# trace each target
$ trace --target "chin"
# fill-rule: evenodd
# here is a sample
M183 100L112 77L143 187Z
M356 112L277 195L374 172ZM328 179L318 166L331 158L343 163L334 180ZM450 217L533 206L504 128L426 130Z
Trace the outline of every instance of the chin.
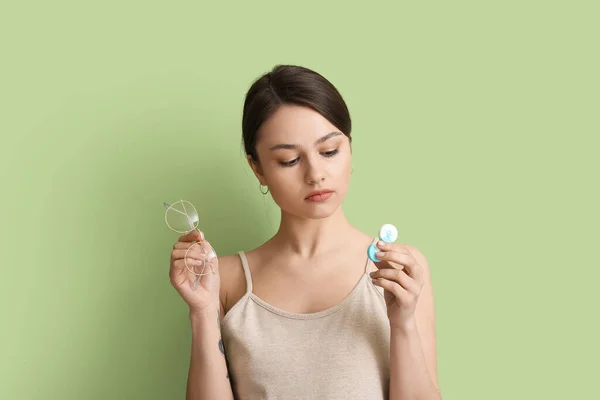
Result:
M322 219L327 218L334 214L342 204L340 202L336 202L317 204L309 203L305 202L300 204L296 204L292 207L288 207L285 211L291 214L301 218L310 219Z
M313 219L322 219L327 218L334 214L339 206L338 204L338 207L333 208L331 207L327 207L317 208L313 210L308 210L305 215L306 218Z

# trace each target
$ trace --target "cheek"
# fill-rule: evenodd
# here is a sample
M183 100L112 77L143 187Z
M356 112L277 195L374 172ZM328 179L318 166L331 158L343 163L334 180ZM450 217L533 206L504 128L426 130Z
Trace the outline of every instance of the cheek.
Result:
M269 175L268 179L272 187L272 192L280 193L284 196L289 192L293 192L297 190L296 188L301 185L301 179L300 172L298 168L283 168L278 166L276 170Z
M351 158L345 154L340 157L340 159L336 161L338 162L332 163L331 167L336 176L340 177L342 176L349 177L352 171L352 165Z
M302 199L303 187L302 182L296 173L290 173L286 173L272 174L270 178L270 189L271 197L280 208L284 210L291 211L297 208Z

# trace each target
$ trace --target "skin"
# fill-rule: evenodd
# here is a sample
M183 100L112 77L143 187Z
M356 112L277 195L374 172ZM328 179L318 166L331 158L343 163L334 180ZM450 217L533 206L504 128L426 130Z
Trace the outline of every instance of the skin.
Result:
M260 185L268 186L271 196L281 209L281 224L275 235L261 246L246 253L252 276L254 294L273 306L290 312L309 313L324 310L337 304L350 293L364 272L366 250L373 238L353 227L344 215L342 204L349 187L352 165L350 140L317 112L302 106L284 105L261 126L256 146L258 160L247 159ZM438 385L433 291L427 260L419 250L409 244L380 242L379 260L371 272L373 284L383 287L391 331L390 342L390 400L421 399L441 399ZM189 290L189 284L195 277L182 267L184 254L194 240L203 240L202 234L189 234L181 237L174 247L171 259L171 282L189 306L192 325L192 355L188 383L188 398L233 398L227 376L225 356L221 345L219 325L209 321L224 315L246 292L246 282L238 255L219 256L217 273L204 276L196 293ZM310 192L322 189L333 190L333 195L324 202L311 202L304 199ZM190 250L189 258L202 258Z

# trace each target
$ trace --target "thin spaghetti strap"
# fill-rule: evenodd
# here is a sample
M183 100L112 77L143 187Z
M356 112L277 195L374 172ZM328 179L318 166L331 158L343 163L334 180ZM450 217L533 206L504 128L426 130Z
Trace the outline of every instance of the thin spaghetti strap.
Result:
M367 255L366 260L365 271L365 275L369 274L369 267L372 262ZM374 241L373 239L372 244L377 244L378 238L374 238Z
M247 286L247 293L251 293L252 291L252 280L245 252L241 251L238 252L238 253L242 262L242 264L246 280Z

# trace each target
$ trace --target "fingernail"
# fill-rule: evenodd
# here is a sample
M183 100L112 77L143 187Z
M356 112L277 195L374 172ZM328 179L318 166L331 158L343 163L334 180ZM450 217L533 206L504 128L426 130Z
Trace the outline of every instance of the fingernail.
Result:
M385 256L385 252L377 252L376 255L378 258Z
M378 244L377 242L378 247L385 248L387 246L387 242L386 242L382 240L378 240Z
M375 272L371 272L369 275L371 276L369 277L374 277L375 276Z

